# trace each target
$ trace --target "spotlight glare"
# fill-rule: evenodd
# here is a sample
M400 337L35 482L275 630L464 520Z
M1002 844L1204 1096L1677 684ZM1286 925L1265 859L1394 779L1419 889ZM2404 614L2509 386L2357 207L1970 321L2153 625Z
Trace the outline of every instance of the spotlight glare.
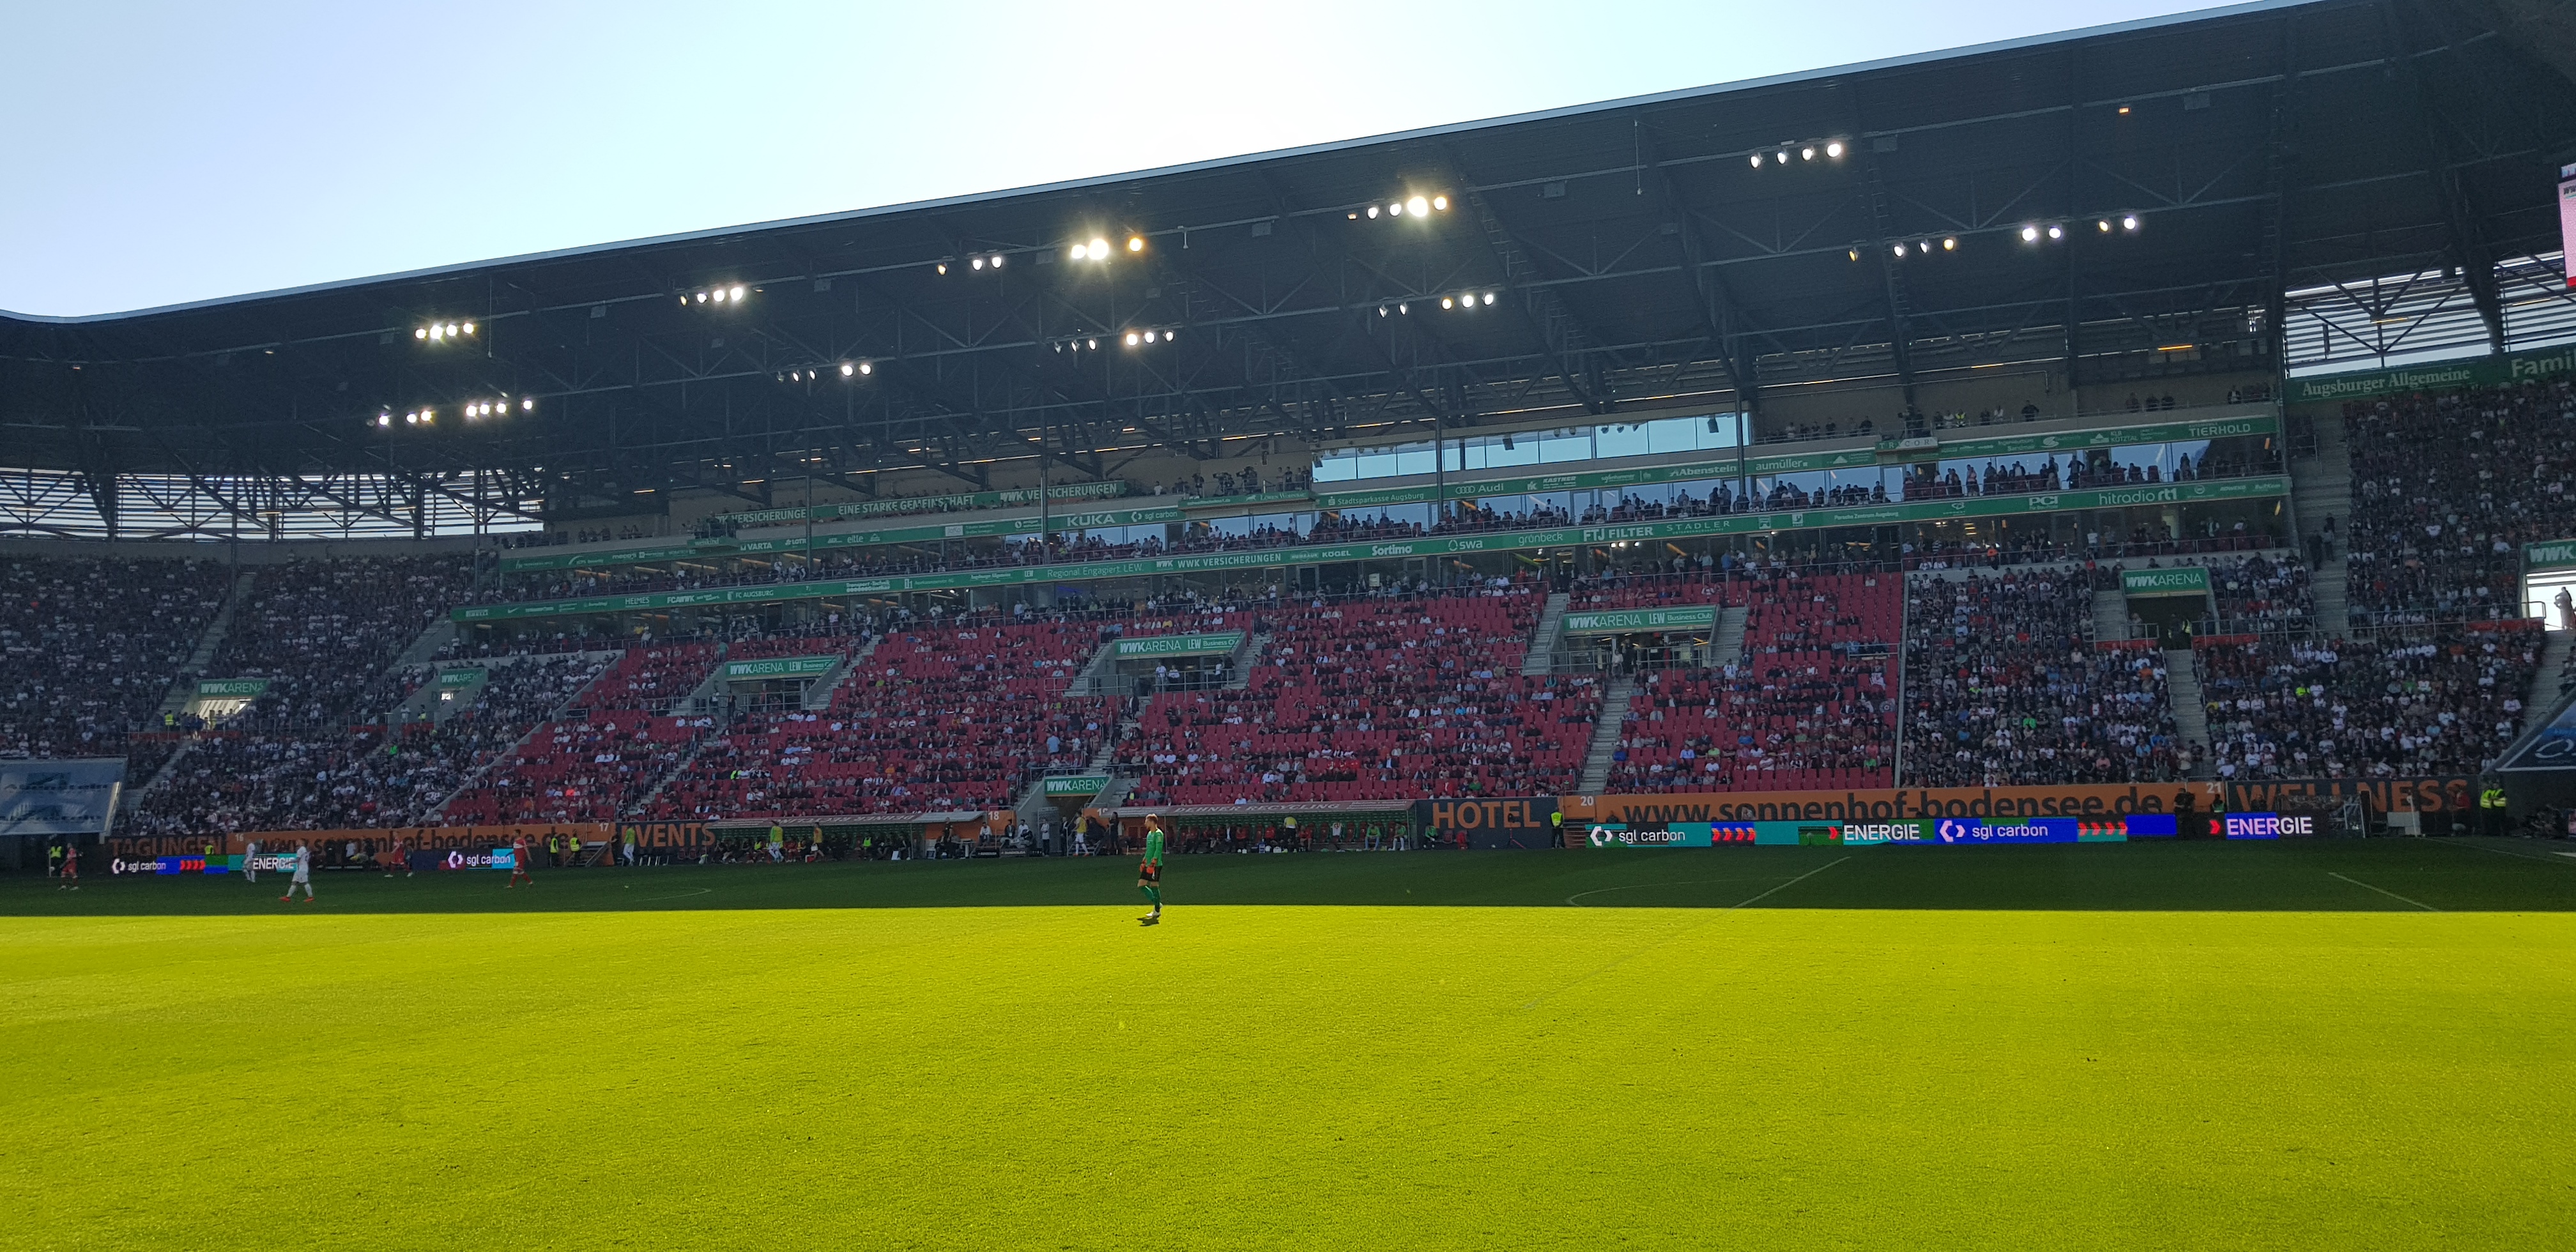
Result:
M534 399L531 397L522 399L521 410L524 412L532 412L534 407Z
M1893 245L1892 251L1894 255L1901 258L1906 255L1906 246L1901 243Z
M1132 253L1139 253L1145 248L1145 240L1140 236L1131 236L1127 241L1127 250Z
M1955 237L1948 237L1943 240L1941 246L1944 251L1950 251L1955 250L1957 243Z
M1080 244L1076 244L1070 249L1069 260L1077 262L1085 259L1087 255L1085 247Z
M1850 260L1855 261L1859 260L1859 254L1857 248L1847 250L1847 254Z
M1002 267L1005 258L999 254L995 254L990 259L990 263L993 268L997 269Z
M1756 169L1760 169L1763 163L1762 158L1759 154L1755 154L1749 157L1750 166Z
M1829 142L1826 148L1826 153L1829 158L1839 158L1844 153L1844 146L1840 141Z
M465 335L472 335L475 331L475 324L469 321L463 324L462 330Z
M1782 149L1775 154L1775 163L1783 165L1787 162L1789 155L1787 149Z
M1399 303L1397 307L1397 311L1399 315L1409 315L1409 304L1405 303Z
M1089 259L1095 261L1105 260L1109 252L1109 245L1105 239L1095 238L1088 244L1087 253Z
M2063 230L2060 225L2052 224L2047 229L2048 238L2054 240L2063 238Z
M1140 342L1139 335L1134 332L1129 332L1125 337L1125 342L1127 346L1135 346Z
M1433 209L1446 212L1449 207L1449 201L1445 195L1433 197L1431 202Z
M2039 233L2037 227L2027 225L2020 231L2020 237L2026 242L2036 242Z
M447 327L447 332L450 336L454 336L458 334L458 326L451 322Z
M385 427L389 426L392 419L390 414L380 414L376 421L376 425L380 427Z
M2129 231L2135 231L2139 229L2139 219L2135 214L2123 216L2122 223L2123 228Z
M1486 292L1482 298L1482 303L1486 305L1492 305L1496 298L1496 293L1492 292Z
M854 372L854 366L848 363L843 363L839 368L841 374L845 377L851 376Z
M1429 202L1426 198L1417 195L1407 200L1404 205L1407 211L1417 216L1426 216L1430 208Z
M1149 330L1143 333L1144 343L1151 344L1157 342L1157 331Z
M428 333L426 328L415 328L415 339L426 339Z
M872 374L872 363L866 362L861 362L858 367L858 371L862 376Z
M971 264L971 268L979 271L984 268L985 263L983 257L977 257L972 259Z
M2097 228L2100 233L2108 233L2112 228L2109 220L2097 220Z
M730 294L732 299L737 302L743 299L745 294L745 288L738 285L731 288Z
M1801 159L1807 161L1812 161L1816 155L1816 150L1814 146L1809 145L1802 148L1801 153Z
M1450 297L1443 297L1441 304L1443 309L1451 309L1455 307L1454 299Z

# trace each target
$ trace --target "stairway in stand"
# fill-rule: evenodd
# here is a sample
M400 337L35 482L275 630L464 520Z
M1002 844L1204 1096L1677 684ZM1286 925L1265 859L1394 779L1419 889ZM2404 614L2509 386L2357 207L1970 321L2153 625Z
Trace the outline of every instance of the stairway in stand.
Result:
M1521 676L1544 676L1550 672L1557 652L1561 623L1570 599L1567 593L1557 592L1549 595L1535 627L1523 661Z
M2338 540L2347 535L2351 511L2351 458L2341 418L2330 413L2316 422L2316 455L2292 460L2292 506L2300 529L2298 550L2303 563L2313 550L2312 539L2320 534L2329 516L2335 521ZM2346 637L2350 629L2348 603L2348 571L2341 543L2333 545L2326 559L2310 571L2319 627L2331 637Z
M1622 732L1625 717L1637 686L1634 676L1624 674L1615 678L1607 687L1577 792L1583 795L1599 795L1607 785L1613 761L1612 756Z
M2188 776L2195 779L2214 778L2215 762L2210 743L2205 696L2198 678L2191 648L2169 650L2163 653L2167 666L2167 687L2177 730L2192 758Z

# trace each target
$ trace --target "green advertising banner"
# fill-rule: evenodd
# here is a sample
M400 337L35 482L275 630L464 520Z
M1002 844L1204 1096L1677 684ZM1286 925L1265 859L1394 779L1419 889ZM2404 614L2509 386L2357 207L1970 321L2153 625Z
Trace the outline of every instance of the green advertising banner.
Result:
M723 677L727 682L765 679L803 677L822 674L839 665L843 659L838 654L781 658L772 658L726 662L723 666Z
M802 507L778 508L723 515L721 520L736 526L759 526L894 515L962 511L1039 503L1039 495L1033 488L891 499L856 501ZM1051 485L1046 492L1047 501L1115 498L1127 494L1128 486L1122 479L1100 482Z
M1717 608L1710 606L1697 608L1607 611L1565 614L1562 619L1562 633L1568 635L1713 630L1716 624Z
M481 667L444 669L439 671L436 684L442 689L455 689L484 684L488 679L488 669Z
M1940 440L1935 448L1889 453L1890 458L1910 461L1968 459L2062 452L2143 444L2197 441L2225 438L2278 434L2281 419L2267 409L2235 416L2111 428L2092 431L1988 436Z
M2524 562L2527 568L2540 569L2576 566L2576 538L2527 544L2524 549Z
M2206 594L2211 589L2207 568L2187 567L2167 569L2123 569L2121 575L2122 591L2127 596L2138 597Z
M196 693L199 698L255 698L264 693L271 681L264 678L237 678L217 680L202 680L197 683Z
M1893 504L1728 515L1611 526L1561 527L1478 535L1259 550L1191 556L1154 557L1075 564L867 578L477 606L451 610L451 619L463 623L570 615L605 614L872 595L1282 568L1375 560L1537 550L1586 544L1762 534L1789 530L1933 522L2081 510L2273 498L2288 494L2285 477L2259 477Z
M1043 794L1047 796L1095 796L1105 790L1109 782L1108 776L1102 775L1051 777L1043 778Z
M2561 346L2499 356L2484 356L2418 366L2306 377L2289 380L2286 393L2291 403L2360 399L2393 394L2484 385L2498 385L2551 377L2576 371L2576 347Z
M1036 535L1041 519L1032 516L901 527L885 527L813 536L810 545L803 535L729 542L720 553L692 546L656 545L581 553L502 558L501 569L505 573L663 563L686 559L800 554L854 547L930 543L951 539ZM1182 521L1185 513L1176 505L1143 508L1100 510L1057 515L1046 519L1052 533Z
M1243 631L1211 634L1169 635L1117 640L1113 646L1113 657L1120 660L1172 656L1229 655L1239 648L1244 638Z

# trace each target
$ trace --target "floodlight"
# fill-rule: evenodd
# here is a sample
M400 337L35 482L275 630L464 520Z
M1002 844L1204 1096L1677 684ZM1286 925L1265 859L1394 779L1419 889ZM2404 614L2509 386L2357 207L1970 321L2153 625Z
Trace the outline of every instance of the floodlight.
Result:
M1109 252L1109 246L1105 239L1096 238L1089 243L1087 253L1089 259L1095 261L1105 260Z
M1135 332L1129 332L1125 337L1125 343L1129 346L1136 346L1140 341L1139 335Z
M1144 333L1144 342L1148 344L1156 343L1157 338L1157 331L1149 330Z
M1486 305L1492 305L1496 298L1496 293L1492 292L1486 292L1482 298L1482 303Z
M866 362L861 362L858 367L858 372L862 375L867 375L872 373L872 363Z
M415 328L415 339L426 339L428 333L426 328Z
M1378 206L1371 204L1365 211L1367 217L1371 219L1377 218L1380 213Z
M731 288L731 298L736 301L743 300L745 293L745 287L737 285Z
M1079 243L1070 248L1069 259L1076 262L1086 259L1087 253L1085 247Z
M475 332L475 324L469 321L463 324L463 333L470 336Z
M1002 267L1005 258L999 254L995 254L990 259L991 266L996 269Z
M1857 248L1847 250L1847 255L1851 261L1855 261L1859 260L1859 254Z
M1900 258L1906 255L1906 246L1901 243L1893 244L1892 250L1894 255Z
M389 413L380 414L376 420L376 425L380 427L389 427L392 419Z
M1449 202L1446 195L1432 197L1432 203L1434 210L1445 211L1449 208Z
M2112 229L2109 220L2097 220L2097 228L2100 233L2107 233Z
M1762 158L1759 154L1755 154L1749 157L1749 164L1755 169L1759 169L1763 163Z
M1452 297L1443 297L1441 303L1443 309L1451 309L1455 307L1455 303Z
M1427 215L1429 208L1429 202L1423 197L1416 195L1405 202L1406 209L1417 216Z
M1950 251L1955 250L1957 243L1955 237L1944 238L1941 245L1944 251Z
M1844 145L1838 140L1827 144L1826 153L1829 158L1839 158L1844 153Z
M1096 338L1086 339L1086 347L1091 350L1097 350L1098 344Z
M1801 160L1811 161L1816 157L1816 149L1812 144L1801 148Z
M534 399L531 397L522 399L521 408L523 412L529 412L533 411L534 403Z
M2135 214L2123 216L2122 225L2125 230L2134 231L2139 230L2140 220Z
M851 376L854 372L854 366L848 363L843 363L840 367L840 373L845 377Z
M2035 242L2039 236L2038 227L2026 225L2019 233L2024 242Z
M2055 240L2063 238L2063 230L2061 226L2056 224L2051 224L2047 229L2047 234L2050 239Z
M971 264L971 268L980 271L984 266L984 259L981 257L972 258ZM943 271L946 267L942 266Z

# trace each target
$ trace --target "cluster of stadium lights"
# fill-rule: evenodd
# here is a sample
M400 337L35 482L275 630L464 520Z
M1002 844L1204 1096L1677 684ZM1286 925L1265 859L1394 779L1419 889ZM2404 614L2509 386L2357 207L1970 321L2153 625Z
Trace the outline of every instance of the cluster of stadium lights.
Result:
M747 294L746 288L740 284L727 287L715 287L695 292L693 296L679 296L679 303L684 307L693 304L715 304L738 303L744 300Z
M1898 241L1890 245L1891 254L1898 260L1913 256L1929 257L1938 252L1955 252L1959 245L1955 236L1945 236L1936 241L1925 239L1912 242ZM2069 228L2062 222L2027 223L2018 230L2019 238L2026 244L2063 241ZM2098 218L2095 223L2098 234L2126 233L2133 234L2141 230L2141 219L2136 213L2126 213L2115 217ZM1861 249L1855 246L1847 250L1847 256L1853 261L1861 260Z
M1068 258L1074 262L1105 262L1113 252L1111 246L1105 238L1095 237L1086 242L1077 242L1069 248ZM1130 235L1125 242L1125 250L1132 254L1140 254L1145 250L1146 242L1142 235ZM998 257L993 262L998 265Z
M1785 144L1768 153L1755 152L1748 155L1749 165L1757 170L1769 165L1788 166L1794 158L1802 162L1811 162L1821 157L1830 160L1839 160L1848 149L1842 140L1821 140Z
M999 253L972 256L969 260L970 269L977 271L988 269L997 271L1004 266L1005 256ZM948 272L951 262L943 261L935 264L937 274L945 276Z
M2020 237L2024 243L2037 243L2044 237L2050 241L2063 240L2066 229L2064 223L2028 224L2021 228ZM2124 233L2134 233L2140 230L2141 222L2137 213L2126 213L2115 219L2107 217L2096 219L2097 234L2111 234L2116 229Z
M1429 196L1413 195L1404 199L1389 202L1382 206L1373 203L1356 210L1348 211L1349 220L1376 219L1383 215L1389 218L1400 218L1409 215L1419 218L1426 218L1435 212L1446 212L1450 207L1449 198L1444 195Z
M472 336L476 330L475 322L466 321L461 323L453 322L436 322L415 329L415 339L432 342L443 342L448 340Z
M461 411L467 421L506 415L512 408L510 398L505 394L498 399L471 401L464 404ZM400 414L403 424L413 426L433 426L437 415L435 407L424 407ZM379 412L373 424L380 428L389 428L394 424L395 415L389 411ZM520 412L532 412L535 406L534 397L521 397L516 404Z
M1480 294L1472 292L1463 293L1455 297L1443 297L1441 303L1442 309L1473 309L1480 304L1490 306L1495 302L1497 293L1489 291Z
M774 381L786 383L817 380L821 376L822 366L801 366L774 374ZM873 363L869 361L841 362L837 367L838 374L844 378L873 374Z

